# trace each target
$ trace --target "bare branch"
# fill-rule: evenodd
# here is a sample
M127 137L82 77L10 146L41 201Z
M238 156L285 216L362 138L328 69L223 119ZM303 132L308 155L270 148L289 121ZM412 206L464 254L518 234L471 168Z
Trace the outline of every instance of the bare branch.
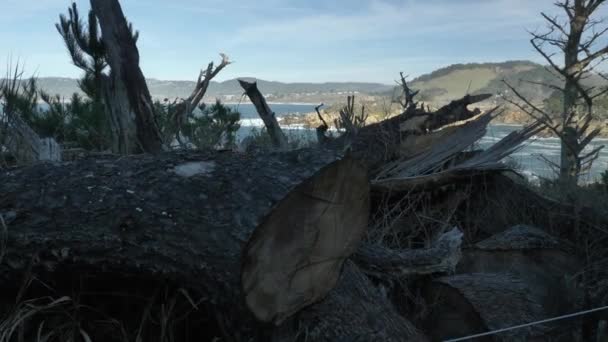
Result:
M541 114L544 118L544 120L542 119L537 118L533 116L535 119L551 124L553 120L549 114L532 103L527 98L522 95L512 86L505 80L503 79L502 81L519 99L523 101L535 111ZM507 101L513 104L517 105L517 103L513 102L508 99L507 100ZM522 107L519 108L523 109Z
M564 90L563 88L558 86L543 82L533 81L526 80L522 79L519 80L522 82L528 83L530 84L543 86L552 89L557 90L563 92Z
M174 107L173 113L171 115L171 121L173 125L172 130L168 135L173 136L174 135L178 142L181 140L179 135L183 124L199 104L205 95L211 81L218 73L228 65L232 63L226 54L220 53L222 60L220 64L214 69L214 62L209 63L206 70L201 70L194 89L188 98L182 100L178 105Z
M543 155L538 155L539 158L550 166L552 170L555 175L559 175L560 171L559 171L561 167L556 163L552 161Z
M319 119L321 120L322 124L316 128L317 136L318 143L321 145L325 145L329 139L329 138L326 134L329 128L329 126L325 120L324 119L320 112L320 108L325 105L322 103L315 107L315 110L317 114Z
M541 16L547 20L552 26L553 27L559 31L565 36L568 36L568 32L565 30L564 26L558 23L557 21L557 17L550 17L544 13L541 12Z
M556 2L555 5L556 6L561 8L565 11L567 15L571 22L574 18L574 9L570 4L570 0L566 0L563 2Z
M606 146L602 145L595 148L590 152L580 157L581 160L585 160L595 155L599 155L599 152ZM596 157L592 159L596 159L598 157Z
M324 104L322 103L315 107L315 110L317 114L323 125L324 126L328 128L329 127L327 123L322 116L320 112L320 108L324 106Z
M404 111L412 111L416 108L417 104L414 100L414 97L419 94L419 90L413 91L408 85L406 81L407 75L404 76L403 72L400 72L400 77L401 81L397 83L401 86L404 96L403 102L399 101Z
M584 138L579 142L579 146L581 151L595 138L601 133L601 128L598 127L592 131Z
M364 126L369 114L365 113L365 106L362 106L361 112L360 116L356 114L354 105L355 97L354 95L347 97L347 105L341 109L339 113L340 115L339 119L336 119L335 122L336 128L345 130L347 134L356 135L359 129Z

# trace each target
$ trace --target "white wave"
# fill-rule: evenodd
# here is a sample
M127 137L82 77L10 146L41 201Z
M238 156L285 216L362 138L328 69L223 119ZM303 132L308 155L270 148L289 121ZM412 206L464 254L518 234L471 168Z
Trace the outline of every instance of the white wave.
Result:
M243 127L264 127L264 123L262 119L258 118L253 118L255 119L241 119L240 121L240 125Z

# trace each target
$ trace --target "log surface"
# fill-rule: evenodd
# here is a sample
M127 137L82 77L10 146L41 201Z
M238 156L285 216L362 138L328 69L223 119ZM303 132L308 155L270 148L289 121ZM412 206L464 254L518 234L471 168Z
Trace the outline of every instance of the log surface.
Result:
M217 306L231 312L245 308L239 298L239 277L242 248L265 215L297 185L337 158L334 153L318 151L295 151L290 153L270 153L263 155L245 155L219 152L148 155L124 158L89 159L73 163L48 163L0 171L0 212L7 224L8 238L4 259L5 276L25 269L34 256L37 261L33 269L51 270L58 265L68 265L75 273L81 268L156 275L172 279L206 294Z

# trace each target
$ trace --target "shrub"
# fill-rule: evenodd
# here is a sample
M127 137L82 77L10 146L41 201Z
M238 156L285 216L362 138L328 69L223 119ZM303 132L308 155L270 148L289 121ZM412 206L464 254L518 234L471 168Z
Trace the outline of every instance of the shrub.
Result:
M233 148L236 144L236 134L240 127L240 113L234 110L230 107L222 104L220 100L216 100L216 103L208 107L204 104L198 107L198 110L191 114L181 128L180 137L185 138L184 145L200 149L215 148ZM156 101L154 105L155 109L155 119L166 143L174 145L175 137L169 136L166 132L172 132L174 124L171 119L176 102L170 103L167 98L162 102Z

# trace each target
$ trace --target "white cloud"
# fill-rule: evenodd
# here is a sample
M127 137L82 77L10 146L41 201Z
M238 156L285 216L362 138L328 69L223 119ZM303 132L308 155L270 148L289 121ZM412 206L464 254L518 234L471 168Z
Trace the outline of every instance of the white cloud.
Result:
M381 38L413 38L425 35L439 35L444 34L452 36L477 35L480 40L486 39L507 38L513 34L512 29L518 29L523 33L524 29L542 21L539 14L540 9L552 8L552 1L544 0L535 1L525 0L493 0L469 2L465 3L459 1L441 2L425 2L409 0L400 4L392 4L384 1L372 0L367 2L367 7L355 13L343 15L339 13L311 14L294 18L287 18L272 21L264 20L254 25L238 28L236 35L230 39L231 45L250 43L296 42L313 43L352 41Z

